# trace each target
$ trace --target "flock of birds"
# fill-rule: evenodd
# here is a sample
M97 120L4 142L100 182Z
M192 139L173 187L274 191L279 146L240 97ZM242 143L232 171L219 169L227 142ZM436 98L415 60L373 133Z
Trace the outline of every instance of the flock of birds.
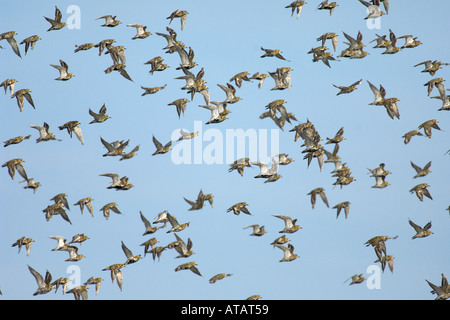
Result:
M167 104L175 107L179 118L185 113L188 102L193 101L196 92L202 96L205 103L198 106L210 111L210 117L205 124L216 124L227 120L231 111L226 108L242 100L238 92L244 82L257 81L259 90L264 86L267 77L275 82L271 90L291 90L291 67L281 67L267 74L257 72L252 75L246 71L237 73L224 84L216 84L225 94L223 101L211 100L208 86L206 84L204 67L195 74L191 69L197 66L193 49L179 40L176 31L167 26L166 33L156 32L157 36L164 38L168 44L163 49L166 54L179 54L180 62L176 69L184 74L175 79L186 81L182 89L190 98L181 98ZM144 258L147 253L159 261L164 251L174 249L178 254L177 258L189 258L194 254L192 241L189 237L186 242L177 234L189 227L189 222L180 223L169 211L162 211L151 223L140 211L140 216L145 228L143 236L151 235L161 229L174 234L175 241L160 247L156 238L152 238L142 243L144 255L136 255L122 242L121 247L124 253L124 261L104 267L101 271L109 271L112 281L116 281L121 291L123 284L123 268ZM324 163L334 163L333 177L337 179L333 185L341 188L354 182L351 170L339 155L339 144L345 140L343 127L322 145L322 138L312 122L308 119L290 129L296 142L301 138L304 157L309 167L315 157L321 171ZM89 285L95 285L97 295L104 278L91 276L83 285L66 290L71 279L63 277L54 280L50 272L46 272L44 277L29 265L28 267L38 286L33 295L46 294L62 286L63 294L72 293L75 299L88 300L87 290ZM273 157L270 164L246 158L238 159L229 165L229 172L237 171L239 175L244 176L244 168L258 166L260 172L254 177L265 179L264 183L272 183L282 178L278 167L288 165L295 160L287 154L281 153ZM115 45L116 39L106 39L96 43L77 44L74 53L98 48L98 56L109 54L113 62L104 72L108 74L116 70L126 80L133 81L126 69L125 46ZM283 220L284 228L278 232L285 233L270 244L282 251L281 262L290 262L300 258L286 234L291 234L303 229L294 217L275 213L273 217ZM389 35L377 35L375 48L384 48L383 54L395 54L404 49L411 49L423 44L412 35L405 35L397 37L391 29ZM298 122L294 114L285 108L286 100L278 99L267 104L259 119L269 118L283 131L286 123ZM329 39L336 53L338 42L338 33L326 33L316 39L321 44L307 52L313 55L313 62L321 61L331 69L330 61L338 61L325 45ZM396 97L387 97L385 87L367 82L374 95L374 101L369 104L384 107L390 119L401 119ZM48 236L58 242L52 251L64 251L68 253L67 261L79 261L84 258L75 244L81 244L90 238L83 234L75 234L70 242L60 235ZM139 150L139 144L126 153L130 140L108 142L100 136L100 141L106 150L104 157L117 157L120 161L131 159ZM72 223L66 210L71 210L66 193L60 193L49 200L53 202L42 210L47 221L58 215L68 223ZM364 245L373 247L377 258L384 272L386 265L393 272L393 256L387 254L386 241L398 237L376 236L367 241ZM9 88L10 98L16 100L20 112L24 111L25 99L32 108L39 110L33 101L30 88L15 90L16 79L6 79L1 83L6 95ZM361 59L367 56L361 32L355 38L343 32L347 46L336 58ZM22 159L16 158L3 163L14 181L16 170L26 184L25 189L32 189L34 193L42 185L29 175ZM450 102L442 78L433 78L425 84L428 96L437 88L439 95L431 97L442 101L441 111L450 111ZM419 124L417 128L403 135L405 145L416 135L431 138L433 130L441 130L435 118ZM99 174L112 182L105 188L125 191L134 188L128 177L111 172ZM358 1L371 10L366 19L376 18L389 13L389 2L385 0ZM385 178L391 173L383 162L377 167L367 171L375 181L373 188L387 188L390 184ZM201 210L207 201L212 208L214 196L200 191L195 200L184 199L190 206L189 211ZM83 146L84 140L79 121L69 121L57 127L60 131L66 130L71 138L74 134ZM45 121L42 125L30 125L40 133L35 143L58 140ZM437 299L449 299L450 287L443 273L441 285L435 285L427 280ZM51 65L58 73L57 81L68 81L74 77L67 62L60 59L58 64ZM60 10L56 5L54 17L44 19L50 23L48 31L56 32L66 26ZM16 56L22 57L15 31L0 33L0 40L7 40ZM313 210L319 196L326 207L330 207L324 187L318 187L308 192ZM413 67L424 66L423 70L432 76L448 63L430 60L419 63ZM90 124L101 124L110 118L105 104L96 112L89 108L89 115L93 118ZM422 227L409 219L409 223L416 233L412 238L423 238L431 235L431 221ZM151 66L150 74L163 71L169 67L160 55L144 63ZM432 200L427 183L420 183L409 190L421 201L426 197ZM153 135L155 150L152 156L162 155L171 151L173 141L162 143ZM262 54L259 58L270 58L288 61L280 49L261 48ZM169 24L175 19L180 19L181 31L185 28L188 14L187 10L176 10L167 17ZM137 31L132 40L144 39L152 35L143 24L126 24ZM23 245L29 256L34 239L24 236L11 243L20 251ZM105 21L100 27L113 28L123 24L115 15L105 15L98 18ZM244 214L251 215L246 202L239 202L226 209L235 215ZM338 90L337 95L350 94L363 82L362 78L349 86L332 84ZM93 197L86 197L73 204L79 206L82 214L85 207L94 217ZM105 218L109 219L111 211L121 215L117 202L106 203L100 210ZM19 45L25 45L25 55L30 50L34 50L36 44L41 38L36 34L21 41ZM299 20L305 1L295 1L285 7ZM190 261L177 266L174 271L188 270L202 277L196 262ZM415 178L424 178L430 171L431 161L422 167L410 162L416 173ZM267 233L264 225L252 224L242 229L252 229L251 236L260 237ZM344 201L332 207L339 216L342 211L348 219L351 202ZM316 9L329 10L330 17L339 5L335 2L329 3L325 0ZM28 135L10 138L4 142L4 147L21 143L32 136ZM154 94L166 88L166 84L156 87L142 87L142 96ZM181 130L179 141L196 138L198 132L188 132ZM228 273L218 273L209 279L210 284L233 275ZM366 279L360 273L351 277L351 284L361 283ZM401 46L397 46L398 39L404 39L405 43ZM260 299L259 294L247 299ZM334 146L332 151L326 150L327 146Z

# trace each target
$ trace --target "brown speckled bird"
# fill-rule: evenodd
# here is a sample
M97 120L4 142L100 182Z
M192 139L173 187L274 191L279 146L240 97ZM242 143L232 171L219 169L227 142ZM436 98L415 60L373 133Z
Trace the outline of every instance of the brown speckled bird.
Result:
M431 119L431 120L426 121L419 125L418 129L423 129L425 134L428 138L431 138L432 134L432 129L441 130L438 124L439 121L435 119Z
M36 143L42 142L44 141L48 141L52 140L61 141L61 140L56 138L54 133L50 133L49 131L50 127L48 124L49 123L44 122L43 125L44 126L34 125L30 125L30 127L35 129L39 131L39 138L36 139Z
M59 59L60 65L56 65L52 64L49 65L55 68L59 71L59 77L54 80L57 80L66 81L72 78L74 75L73 73L69 73L68 70L69 67L67 63L64 61L60 59L60 61Z
M414 193L415 193L419 200L422 201L423 201L423 196L425 196L432 200L434 200L433 199L430 193L427 188L431 186L427 183L422 183L415 186L409 190L411 194Z
M316 202L316 196L319 195L327 207L329 207L328 201L326 196L324 188L320 187L319 187L310 191L307 195L309 195L311 196L311 200L312 208L314 209Z
M11 178L14 179L16 170L24 179L28 179L26 172L22 164L24 161L23 159L17 158L16 159L12 159L6 162L2 165L2 167L6 167L8 168L8 172Z
M420 238L424 238L434 233L430 230L430 229L432 225L431 221L427 223L424 227L421 227L410 220L408 220L409 223L411 227L413 227L416 233L412 238L413 239Z
M221 273L217 274L210 279L209 278L209 283L213 284L217 282L219 280L221 280L225 278L226 277L232 276L232 274L224 273Z
M336 94L339 95L344 94L348 94L352 92L357 89L357 86L362 83L362 79L348 86L342 86L334 85L333 83L333 86L339 89L341 90Z
M98 113L96 113L90 109L89 110L89 114L94 118L89 124L97 123L101 123L105 121L111 117L105 113L107 112L106 104L103 104Z
M331 2L330 4L328 0L325 0L321 2L317 8L319 10L329 10L329 12L330 16L331 16L335 9L338 5L337 2Z
M34 277L36 281L38 286L37 290L33 293L33 296L39 295L46 294L52 290L53 290L54 286L54 285L50 284L52 283L52 277L51 273L47 270L45 276L45 278L39 273L30 266L28 264L28 268L31 273Z
M198 264L195 262L190 262L179 265L175 268L175 272L182 270L190 270L194 273L200 276L202 276L200 272L196 266Z
M283 220L285 224L285 226L283 230L279 231L279 233L294 233L298 231L298 230L302 228L300 225L296 225L297 221L297 219L292 219L290 216L286 215L274 214L276 215L272 215L275 217Z
M424 65L424 69L420 72L427 72L432 76L434 76L436 72L440 69L441 69L441 66L446 65L450 65L450 63L444 63L440 61L434 60L435 61L427 60L414 65L414 67L416 67L420 65Z
M46 31L59 30L65 27L66 26L66 22L62 22L62 14L58 7L56 5L55 8L55 18L53 19L47 17L43 17L51 24L51 27Z
M33 50L37 41L42 39L40 37L36 35L33 35L23 40L20 44L25 44L25 53L26 55L28 51L31 47L31 50Z
M430 161L422 168L415 164L411 161L411 165L414 169L416 171L416 175L413 178L423 177L430 173L431 161Z
M30 93L32 91L29 89L21 89L16 92L14 92L11 96L11 98L16 98L17 102L20 112L24 111L23 110L24 104L24 98L26 99L29 104L34 108L32 109L36 109L34 103L34 102Z
M170 16L165 19L170 19L169 24L176 18L180 19L181 26L181 30L185 30L184 29L187 19L188 11L184 10L180 10L178 9L176 10L170 14Z
M345 215L345 219L347 219L349 212L350 206L350 202L348 201L344 201L346 202L342 202L334 206L333 209L337 209L337 213L336 220L339 217L341 210L344 210Z
M156 148L156 150L152 155L164 154L171 150L172 141L170 141L163 146L153 135L153 142Z
M21 142L30 138L31 136L32 135L29 135L25 136L20 136L9 139L5 141L4 142L4 147L6 147L10 145L15 144L21 143Z
M291 17L293 16L296 11L296 18L298 19L301 13L303 6L303 5L307 4L307 2L302 0L298 0L294 1L287 6L284 7L287 8L291 8Z
M228 207L227 212L234 211L232 212L236 215L239 215L241 211L245 213L245 214L252 215L246 207L248 204L245 202L240 202L236 204L235 204L229 208Z
M344 282L344 283L351 279L351 281L349 285L359 284L365 281L367 279L362 275L364 274L355 274L350 278L345 281Z
M15 79L5 79L0 85L0 87L4 87L5 93L6 94L7 94L8 87L10 91L10 97L12 97L14 93L15 87L15 85L18 81Z
M411 140L412 137L417 135L419 136L423 136L423 134L418 130L413 130L406 133L401 137L404 138L404 144L408 144Z
M373 262L375 263L380 262L382 267L382 271L384 272L386 265L387 264L391 272L392 273L393 273L394 267L394 256L390 255L385 255L378 258L378 259Z
M12 47L14 53L20 57L21 57L20 51L17 42L14 37L17 33L14 31L11 31L7 32L0 34L0 41L6 39L11 46L11 49Z
M31 248L32 243L36 241L35 240L31 238L27 238L24 236L20 238L13 243L12 246L13 247L17 246L18 248L18 253L20 253L22 246L25 246L27 251L27 254L25 255L29 256Z
M99 211L102 211L104 216L106 219L107 221L109 218L111 209L114 213L121 214L120 210L117 207L117 203L113 202L112 202L103 206Z
M74 53L76 53L80 51L86 51L96 46L95 45L94 43L84 43L86 44L76 45L75 44L75 48Z
M274 244L274 246L282 250L283 250L284 255L280 262L288 262L293 261L299 257L299 255L294 253L294 247L292 244L288 244L288 246L287 247L283 245L278 244Z
M132 251L125 245L123 241L121 241L121 247L125 255L127 260L124 263L124 265L132 264L137 262L138 261L142 258L141 255L133 255Z
M116 19L117 17L118 16L109 15L106 15L96 18L96 20L103 19L105 20L105 23L102 25L100 26L105 27L115 27L122 23L122 22Z
M172 228L167 231L167 233L176 232L180 232L189 226L190 223L189 222L180 224L176 218L168 213L167 212L167 217L170 224L171 224Z
M123 273L121 269L125 267L125 265L123 264L113 264L101 270L104 271L110 271L112 281L113 283L116 279L116 282L122 292L123 284Z
M252 236L257 236L259 237L265 234L268 231L266 231L264 226L260 226L259 224L254 224L247 226L242 229L253 228L253 232L249 235Z

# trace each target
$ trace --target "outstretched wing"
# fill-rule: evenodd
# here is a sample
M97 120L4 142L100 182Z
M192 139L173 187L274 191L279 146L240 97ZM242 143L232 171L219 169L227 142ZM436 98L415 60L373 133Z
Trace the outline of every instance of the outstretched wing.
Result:
M129 250L126 246L122 240L121 245L122 249L124 252L127 258L128 259L133 257L133 255L131 251L132 250Z
M35 278L39 288L41 288L45 286L44 279L40 273L39 273L30 266L28 264L28 268L29 270Z
M409 219L409 223L414 229L417 233L422 232L423 230L422 228L410 220Z

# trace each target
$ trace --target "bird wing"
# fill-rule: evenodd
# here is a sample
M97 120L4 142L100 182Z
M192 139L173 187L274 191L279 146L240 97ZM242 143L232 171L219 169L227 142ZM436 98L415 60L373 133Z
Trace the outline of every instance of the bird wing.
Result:
M274 246L282 250L283 250L284 256L284 258L288 258L291 254L290 248L287 247L283 245L278 244L274 244Z
M7 38L8 43L10 44L14 52L15 53L20 57L21 57L19 48L17 42L14 38L15 37L11 37Z
M444 274L441 274L442 279L441 280L441 287L444 288L448 287L448 281Z
M86 206L91 215L93 216L93 206L91 201L90 201L86 203Z
M436 83L436 88L438 89L440 96L440 97L444 98L446 96L445 91L446 91L445 88L444 84L442 82L437 84Z
M383 184L385 180L385 177L383 176L375 176L376 180L376 185L379 186Z
M81 129L78 125L74 127L73 131L83 146L84 144L84 140Z
M96 18L96 20L103 19L105 19L105 23L108 23L113 21L113 19L112 15L106 15Z
M28 178L25 170L22 164L21 165L20 163L15 165L15 168L19 173L25 180L28 180Z
M325 192L320 192L319 194L324 203L327 205L328 208L329 206L328 202Z
M112 178L112 184L115 185L120 183L120 178L118 174L114 173L104 173L106 174L102 174L99 176L104 176Z
M89 114L96 119L98 116L98 114L94 112L90 109L89 110Z
M129 250L123 242L122 240L121 245L122 249L125 254L127 258L128 259L133 257L133 255L131 251L132 250Z
M100 137L102 143L106 148L109 151L107 152L111 152L115 150L116 149L112 146L113 145L109 143L102 138Z
M389 12L389 0L383 0L383 4L386 11L386 14L390 13Z
M219 116L219 114L218 107L214 105L200 105L198 106L209 110L210 110L211 114L211 118L213 119Z
M284 220L286 228L292 228L294 224L293 225L293 221L291 217L286 215L276 215L278 214L274 215L273 216Z
M100 108L99 113L100 114L106 114L107 109L105 104L102 104L104 105Z
M179 47L175 42L173 47L174 47L176 51L179 55L181 61L181 65L184 66L188 65L190 64L190 60L189 55L184 49L180 47Z
M248 209L244 206L239 209L246 214L252 215L251 214Z
M226 94L227 99L232 98L233 98L233 95L230 89L230 88L227 87L221 84L217 84L217 86L219 86Z
M66 212L63 208L62 208L58 210L58 212L64 220L70 223L71 224L72 224Z
M176 239L177 237L178 244L174 247L177 252L181 255L185 255L187 253L188 249L188 248L185 242L175 233Z
M35 278L39 288L41 288L45 286L44 279L40 273L39 273L30 266L28 264L28 268L29 270Z
M64 238L61 236L50 236L48 237L57 241L57 245L58 247L64 245L65 243L65 238Z
M123 66L122 68L118 68L120 69L118 70L121 75L125 78L131 81L133 81L130 76L127 72Z
M123 272L119 269L117 269L112 271L112 274L114 274L114 276L121 291L122 291L123 283Z
M352 86L356 86L362 83L362 79L358 81L350 85Z
M360 2L361 3L368 8L372 5L372 4L366 1L360 0L359 0Z
M191 269L190 270L196 274L200 276L202 276L198 269L196 268L198 267L193 266L189 268Z
M60 23L62 18L62 14L60 10L56 5L55 7L55 21L59 23Z
M169 214L167 214L167 219L168 217L169 222L172 226L173 227L179 226L179 224L176 218Z
M153 142L155 146L157 149L158 150L162 149L163 147L161 143L153 136Z
M423 230L429 230L430 229L432 225L431 221L427 223L423 228Z
M51 64L51 66L57 69L58 69L61 78L67 76L67 70L63 67L64 66Z
M422 168L421 168L415 164L411 161L411 163L410 161L412 167L414 168L417 173L421 172L422 170Z
M35 129L39 131L41 137L45 137L46 135L46 131L44 127L37 125L30 125L30 127Z
M193 206L197 203L196 202L189 200L185 198L184 199L185 201L192 206Z
M144 29L143 30L144 26L141 24L127 24L128 27L133 27L137 29L137 33L142 33Z
M184 15L180 18L181 24L181 30L183 30L186 23L187 17L188 16Z
M115 206L114 206L110 208L112 211L118 214L120 214L121 213L117 207Z
M316 202L316 193L310 193L311 197L311 202L313 210Z
M425 196L431 199L432 199L432 197L428 190L427 190L425 187L422 191Z
M348 40L350 41L350 45L351 47L357 44L357 40L355 40L355 39L344 32L343 33L344 35L347 39Z
M409 224L413 227L417 234L418 233L423 231L423 229L422 228L410 220L409 219Z
M146 229L149 227L151 227L151 224L145 217L140 210L140 214L141 220L142 220L144 224Z
M380 90L378 90L378 88L374 86L371 82L367 81L375 97L375 101L378 101L382 99L382 96Z
M432 283L427 280L426 281L428 284L434 291L438 296L443 295L444 293L442 288Z

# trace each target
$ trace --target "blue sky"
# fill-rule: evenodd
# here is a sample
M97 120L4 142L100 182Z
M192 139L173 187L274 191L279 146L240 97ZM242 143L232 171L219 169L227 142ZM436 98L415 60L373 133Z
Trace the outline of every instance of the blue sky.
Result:
M425 83L435 77L447 78L450 66L444 66L433 77L413 65L426 60L448 61L449 43L442 40L441 30L448 30L448 1L438 1L440 9L415 0L406 6L399 1L392 1L388 15L382 17L378 29L368 28L366 8L357 1L341 1L332 16L315 8L321 1L307 1L298 21L286 7L290 2L257 1L196 2L168 1L152 4L144 2L78 1L72 3L21 1L4 4L0 21L0 33L15 30L17 42L37 33L42 39L26 54L20 44L22 59L15 55L6 41L1 41L1 80L17 78L16 90L29 87L36 107L34 111L26 102L22 113L14 100L1 93L1 140L32 134L30 139L2 149L1 163L22 157L27 174L43 185L34 193L24 189L19 175L13 181L3 167L1 190L0 277L1 299L73 299L73 295L49 294L33 297L37 285L26 265L31 266L43 275L49 269L54 279L71 275L66 268L79 266L81 283L93 276L105 279L97 297L93 286L89 290L89 299L244 299L256 293L264 299L433 299L425 279L439 285L442 273L449 275L449 171L449 119L446 111L438 111L441 101L428 98ZM240 129L263 133L277 128L270 119L258 119L268 103L277 99L287 100L286 107L302 123L309 119L325 141L343 127L346 140L341 142L339 154L357 180L347 186L333 188L332 164L325 163L321 172L315 160L307 167L300 141L295 142L290 123L279 133L279 151L289 154L296 161L279 169L282 178L272 184L253 178L259 171L256 167L246 169L243 177L228 170L228 164L174 164L170 153L154 156L153 134L164 145L180 127L192 131L197 120L202 122L203 152L213 143L207 140L207 134L226 137L226 130ZM191 98L182 88L179 56L167 54L162 49L168 43L155 32L165 33L167 25L176 30L179 40L194 50L197 66L190 70L196 74L203 66L212 101L223 101L225 94L216 84L227 84L232 76L242 71L267 73L282 67L291 67L292 87L286 91L270 90L275 84L269 77L259 90L257 81L245 82L236 92L243 100L229 106L229 119L221 123L206 125L210 111L197 107L205 102L199 93L188 103L185 115L178 118L174 107L166 105L178 98ZM143 254L142 243L154 235L164 246L176 239L164 228L149 236L143 236L144 226L139 216L139 210L151 221L162 210L167 210L181 222L190 222L190 226L178 235L184 240L191 238L195 254L189 258L177 258L174 250L164 251L159 262L148 256L123 269L124 283L122 293L103 268L125 261L121 240L136 254ZM338 32L339 40L335 57L345 48L343 32L355 37L359 30L362 34L368 56L362 59L331 61L331 69L320 62L313 63L308 51L321 44L315 40L325 32ZM363 243L376 235L399 236L386 242L388 254L395 256L393 274L388 270L381 274L379 289L369 289L366 284L351 286L343 282L354 274L369 275L366 268L377 265L374 250ZM113 61L108 55L99 56L96 49L74 53L75 45L104 40L111 39L126 47L127 70L134 82L124 79L116 72L104 74ZM297 219L302 229L288 236L300 257L296 261L279 263L283 253L270 245L284 226L273 214L285 214ZM389 28L398 36L409 34L416 36L424 45L385 56L369 42L379 35L389 34ZM76 233L84 233L91 238L78 247L85 258L78 262L66 262L67 252L51 252L57 242L47 237L57 235L71 239ZM378 86L382 84L388 96L399 98L400 119L391 120L383 107L368 106L374 99L366 80ZM43 17L53 17L55 4L60 8L64 22L71 14L66 11L71 4L80 8L80 28L46 32L50 25ZM99 138L109 141L130 139L129 151L137 145L141 148L133 159L121 161L116 157L101 157L106 151ZM57 216L46 222L42 210L52 203L51 198L62 191L68 195L71 225ZM441 131L434 130L432 138L414 137L406 146L401 136L429 119L438 119ZM374 179L367 176L367 168L376 168L382 161L392 173L387 178L391 185L383 189L373 189ZM127 191L108 190L109 179L98 175L109 172L128 176L135 187ZM200 211L191 211L183 198L195 199L200 190L214 195L214 207L207 204ZM29 125L41 125L45 120L60 141L34 143L38 133ZM85 145L57 127L72 119L80 121ZM58 64L59 59L66 61L75 77L66 82L54 81L59 73L49 64ZM407 219L422 226L431 220L434 234L424 239L410 239L415 234ZM330 205L328 209L319 199L314 210L306 193L317 187L324 187ZM89 107L96 112L105 102L111 119L101 124L90 124ZM152 75L144 62L161 55L170 68ZM35 239L28 258L24 249L19 253L10 245L23 235ZM426 198L421 202L408 190L422 182L428 183L433 200ZM136 30L125 25L134 23L146 24L152 35L144 40L131 40ZM81 211L74 203L88 195L94 198L95 217ZM432 160L431 173L423 178L412 179L415 173L410 161L422 166ZM176 18L170 25L166 18L177 9L189 11L184 31ZM98 209L112 201L117 202L122 215L113 213L107 221ZM229 206L242 201L248 202L251 215L226 213ZM95 19L106 14L116 15L123 23L115 28L100 27L104 21ZM338 90L333 85L348 85L360 79L364 80L352 94L336 96ZM333 206L342 201L352 202L348 219L341 215L337 220ZM195 260L203 278L188 271L174 272L177 265ZM267 232L263 237L251 237L244 227L255 223L265 225ZM281 50L288 61L262 57L261 47ZM155 94L143 96L141 87L157 87L165 84L167 88ZM212 285L207 281L218 272L232 275Z

